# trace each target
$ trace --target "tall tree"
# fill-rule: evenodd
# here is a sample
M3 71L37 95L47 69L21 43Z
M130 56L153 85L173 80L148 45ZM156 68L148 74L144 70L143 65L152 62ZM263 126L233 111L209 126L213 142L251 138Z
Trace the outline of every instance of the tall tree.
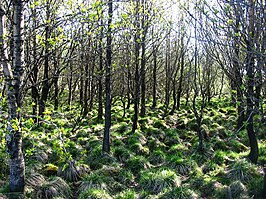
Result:
M23 4L21 0L13 0L13 5L13 55L11 68L7 62L7 54L5 50L4 43L4 22L3 18L4 16L4 12L1 2L0 5L1 9L0 10L1 20L0 24L1 46L1 61L4 67L6 82L7 89L8 107L8 119L6 140L7 144L7 149L9 156L9 163L10 173L9 184L10 192L15 192L24 193L25 181L25 166L24 159L22 151L22 133L20 127L20 118L21 96L20 97L21 92L20 88L21 84L21 79L23 72L23 53L22 26L22 22L23 18L22 14Z
M140 74L139 69L140 51L140 23L139 4L140 4L139 0L136 1L135 10L135 20L134 25L136 30L135 31L134 37L135 49L135 76L134 83L135 81L134 90L134 112L133 121L132 132L134 133L137 128L139 114L139 110L140 92Z
M254 163L257 163L258 156L259 154L258 145L254 129L253 114L254 116L254 80L255 58L255 42L254 38L255 30L255 7L254 2L253 0L249 0L248 3L248 31L246 35L246 41L247 51L246 60L247 82L247 93L246 91L247 109L246 113L247 121L247 125L246 127L250 143L250 152L248 156L250 160Z
M105 125L104 130L103 147L103 151L109 153L110 151L110 137L111 117L111 75L112 55L112 23L113 9L113 5L112 0L108 0L108 19L107 38L106 58L105 77L105 90L106 94L105 111Z

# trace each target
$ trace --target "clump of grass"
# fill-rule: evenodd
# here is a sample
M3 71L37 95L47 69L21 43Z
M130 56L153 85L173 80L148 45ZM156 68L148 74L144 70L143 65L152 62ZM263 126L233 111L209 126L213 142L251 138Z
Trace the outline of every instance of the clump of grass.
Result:
M167 129L165 135L164 143L169 146L171 146L177 144L181 142L181 140L179 136L179 132L175 129Z
M142 170L144 170L150 168L150 164L147 159L142 156L139 156L137 155L130 158L130 159L126 161L126 168L130 169L133 173L138 173Z
M259 153L258 162L262 164L262 165L266 164L266 143L264 142L265 143L260 143L259 146Z
M31 174L27 176L26 175L26 179L25 181L27 186L28 186L34 189L35 190L37 190L40 186L46 182L46 180L44 176L38 173L33 173Z
M152 171L145 171L141 173L139 184L140 188L144 189L142 190L147 190L151 193L153 194L157 194L164 190L168 189L172 189L181 185L181 183L180 179L173 170L165 169L160 169L162 170Z
M230 169L228 170L227 177L232 180L235 181L239 181L243 183L247 183L249 181L254 177L259 176L259 174L257 170L256 171L256 166L251 163L248 161L244 159L240 159L230 165Z
M125 122L121 122L119 125L118 129L117 127L117 132L121 134L125 132L129 129L128 123Z
M167 191L167 192L160 197L160 199L198 199L199 197L199 195L187 186L179 186L181 187L176 187Z
M231 183L230 186L229 186L232 198L243 198L246 194L247 196L247 189L243 183L239 181L235 181Z
M43 163L47 163L48 159L48 154L45 152L41 150L37 150L32 157L32 158L37 160L38 161L42 162Z
M176 144L171 146L169 150L168 151L169 153L174 154L186 154L190 153L190 151L188 147L188 146L192 145L190 143L186 142L181 142L183 143Z
M137 130L134 134L129 136L127 140L127 144L131 145L137 143L141 143L139 144L145 145L147 141L146 137L141 133L138 131Z
M79 199L112 199L112 198L106 190L94 188L90 188L80 194L78 198Z
M167 160L165 160L166 156L164 152L160 150L157 150L155 151L150 155L149 159L150 163L154 165L158 165L163 163Z
M153 126L156 128L163 129L167 129L168 127L165 122L164 120L161 120L157 118L154 120Z
M76 182L80 180L83 175L89 171L89 167L88 166L83 164L84 165L77 165L75 161L69 161L69 162L60 167L59 166L58 172L58 176L60 176L64 179L70 182Z
M183 157L177 156L172 156L168 163L168 166L173 169L176 170L177 173L181 175L189 175L194 169L197 166L195 162L191 159L184 159Z
M85 147L89 150L93 150L98 147L101 146L102 142L97 136L90 136L88 142L87 146Z
M151 136L148 138L147 145L150 151L159 150L165 149L166 147L165 143L161 142L159 139L152 136Z
M142 146L141 143L135 143L131 145L130 148L134 153L142 155L148 155L149 153L149 148Z
M124 169L122 169L119 173L117 177L117 179L120 183L125 185L128 186L132 186L134 184L134 180L135 178L133 174L130 170Z
M204 164L202 169L203 173L207 173L213 171L218 167L220 167L212 160L210 160L205 163Z
M119 147L115 147L113 150L114 155L119 161L124 162L130 158L131 156L130 152L129 151L129 150L122 146L117 146Z
M133 199L137 198L137 195L135 191L128 189L126 190L125 190L119 193L115 198L118 199Z
M221 165L221 164L225 163L225 161L229 159L226 152L222 150L218 150L214 152L213 161L217 164Z
M253 178L248 182L247 187L247 188L249 195L254 195L254 198L258 198L262 195L263 191L264 181L263 176L258 176Z
M40 199L47 199L59 197L58 198L66 199L70 198L72 194L71 189L67 183L61 178L59 177L53 177L39 187L35 194L33 198Z
M112 177L103 175L103 173L99 170L97 171L96 171L87 175L82 178L81 183L79 187L79 191L80 193L85 191L89 189L98 189L105 190L107 191L111 189L112 183L114 180Z

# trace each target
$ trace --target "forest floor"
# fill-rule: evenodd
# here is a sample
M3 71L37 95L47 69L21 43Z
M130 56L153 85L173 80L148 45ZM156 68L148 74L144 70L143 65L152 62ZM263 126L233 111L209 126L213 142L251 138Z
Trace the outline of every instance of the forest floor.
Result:
M158 106L153 110L148 108L146 117L140 118L137 130L133 135L131 131L133 107L126 111L123 118L123 107L118 103L113 106L112 111L111 146L111 154L102 154L102 142L104 125L97 123L97 111L92 111L88 117L81 120L77 123L79 112L77 107L63 108L57 112L47 109L41 125L36 125L31 118L22 120L23 142L23 148L26 164L26 198L41 199L49 198L107 199L111 198L120 199L149 198L153 199L220 198L260 198L263 187L263 165L266 161L266 141L265 137L266 125L262 122L260 116L255 116L255 129L259 143L260 153L258 164L252 164L246 158L249 152L247 135L245 129L238 131L234 128L236 123L237 115L236 109L225 99L221 100L213 98L204 111L202 129L204 136L204 150L200 152L196 149L198 145L197 131L197 123L191 108L183 106L173 114L165 116L164 106ZM0 198L8 194L8 160L5 148L4 121L0 133Z

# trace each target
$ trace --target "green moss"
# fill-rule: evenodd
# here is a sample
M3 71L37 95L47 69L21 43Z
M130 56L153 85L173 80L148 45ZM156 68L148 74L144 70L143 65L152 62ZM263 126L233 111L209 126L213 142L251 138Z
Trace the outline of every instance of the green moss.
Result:
M45 164L42 169L45 175L49 176L54 175L56 175L58 171L58 166L54 165L50 163L49 164Z

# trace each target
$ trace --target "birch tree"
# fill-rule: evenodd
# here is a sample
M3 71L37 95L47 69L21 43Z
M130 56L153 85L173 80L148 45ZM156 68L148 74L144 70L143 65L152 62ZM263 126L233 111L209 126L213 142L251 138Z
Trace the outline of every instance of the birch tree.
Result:
M10 186L10 192L24 192L25 182L25 166L24 159L22 151L22 133L20 129L20 114L21 100L20 91L21 79L23 71L23 54L22 25L22 12L23 4L21 0L14 0L13 3L13 52L12 65L9 64L4 40L5 33L4 22L4 10L0 1L0 12L1 20L0 24L1 46L1 62L4 68L4 72L5 76L7 91L8 107L8 115L7 132L6 139L7 149L9 156L9 160L10 176L9 180Z

